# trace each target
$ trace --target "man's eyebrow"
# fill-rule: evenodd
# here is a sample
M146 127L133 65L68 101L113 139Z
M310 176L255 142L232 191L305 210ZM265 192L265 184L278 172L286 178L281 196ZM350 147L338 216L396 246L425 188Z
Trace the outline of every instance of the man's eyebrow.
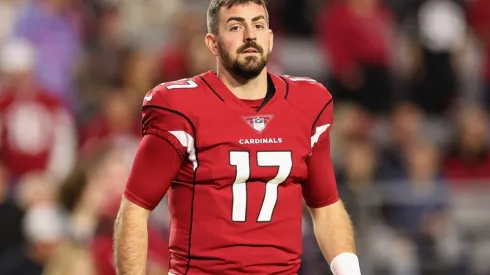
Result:
M245 22L245 19L241 17L231 17L225 22L227 23L231 21Z
M261 19L266 20L266 18L262 15L260 15L255 17L251 20L254 21L252 22L257 21Z
M227 23L231 21L245 22L246 21L245 18L241 17L231 17L225 22ZM266 20L265 16L261 15L257 16L252 19L253 22L261 20L261 19Z

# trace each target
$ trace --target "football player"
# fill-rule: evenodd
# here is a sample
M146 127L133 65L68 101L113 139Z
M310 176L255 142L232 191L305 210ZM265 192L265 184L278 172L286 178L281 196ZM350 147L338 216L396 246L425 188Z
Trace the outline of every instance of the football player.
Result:
M329 134L333 124L333 107L331 95L322 85L309 78L276 75L268 71L266 66L273 47L273 33L269 27L269 17L264 0L212 0L207 13L208 33L205 37L205 44L217 60L217 69L186 79L162 84L154 88L145 96L142 109L142 125L143 137L135 158L117 220L115 231L115 256L118 274L145 275L147 240L147 224L150 213L167 193L171 217L170 230L170 274L182 275L219 274L298 274L302 249L302 208L303 198L311 211L316 237L324 255L335 275L359 275L360 271L351 222L338 195L330 154Z

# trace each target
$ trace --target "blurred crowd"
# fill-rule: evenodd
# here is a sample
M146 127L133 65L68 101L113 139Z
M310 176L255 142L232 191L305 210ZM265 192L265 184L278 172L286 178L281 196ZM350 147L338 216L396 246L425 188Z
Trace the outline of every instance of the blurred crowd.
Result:
M323 83L335 97L335 126L332 132L332 152L340 193L355 224L363 274L490 274L490 162L488 113L490 109L490 0L269 0L271 23L276 41L269 68L272 72L311 77ZM140 138L140 108L143 96L154 86L162 82L189 77L214 68L216 62L204 45L207 0L0 0L0 274L5 275L111 275L115 274L112 257L112 228L132 159ZM168 262L168 217L166 205L164 201L151 215L148 275L166 274ZM330 274L315 241L305 209L303 275Z

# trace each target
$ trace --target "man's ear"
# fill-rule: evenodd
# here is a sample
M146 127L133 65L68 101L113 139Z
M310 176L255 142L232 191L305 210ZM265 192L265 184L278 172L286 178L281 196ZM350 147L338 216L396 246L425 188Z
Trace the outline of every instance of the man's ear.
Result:
M274 35L272 30L270 28L269 30L270 34L270 38L268 39L270 39L269 44L270 45L269 48L269 52L272 52L273 47L274 43Z
M217 39L215 34L209 33L205 35L205 43L208 48L214 56L219 56L218 45Z

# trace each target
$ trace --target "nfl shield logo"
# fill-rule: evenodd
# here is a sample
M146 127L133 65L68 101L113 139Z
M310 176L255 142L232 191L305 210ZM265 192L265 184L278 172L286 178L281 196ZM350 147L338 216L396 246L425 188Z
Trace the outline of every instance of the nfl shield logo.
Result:
M264 131L265 125L264 118L262 117L257 117L253 119L253 128L258 131L261 132L263 129Z
M270 121L273 117L273 115L261 115L259 116L251 116L243 117L244 121L251 127L255 130L260 133L265 129Z

